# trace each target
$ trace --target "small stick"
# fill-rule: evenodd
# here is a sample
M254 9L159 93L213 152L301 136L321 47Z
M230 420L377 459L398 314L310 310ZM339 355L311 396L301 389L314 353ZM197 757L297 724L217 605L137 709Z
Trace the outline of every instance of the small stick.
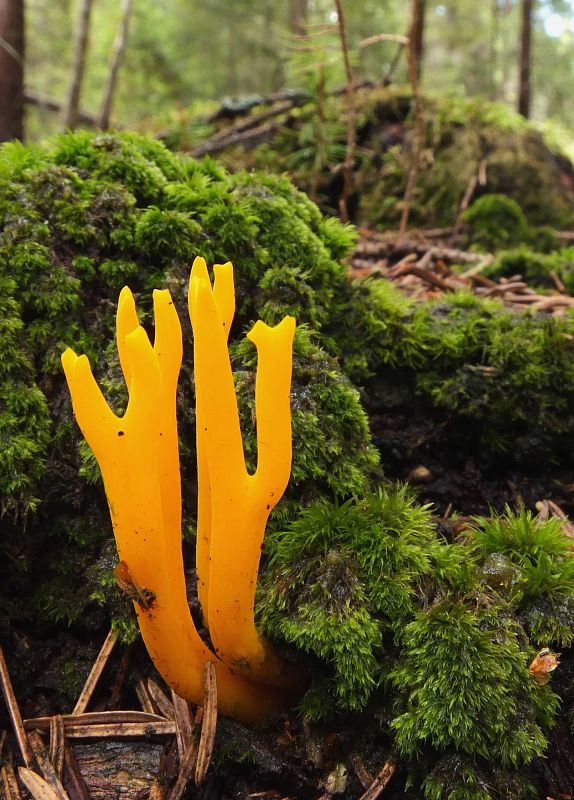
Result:
M65 746L64 755L64 761L67 779L74 800L91 800L91 796L76 759L71 749Z
M209 767L215 741L217 721L217 687L215 665L210 660L205 666L204 711L195 772L195 783L197 787L203 783Z
M157 710L153 702L150 694L143 680L140 680L136 686L136 693L142 709L145 713L150 713L154 714Z
M108 661L110 655L117 640L115 633L110 630L88 676L77 702L73 710L72 714L80 714L84 712L88 705L94 691L96 685Z
M60 780L62 779L64 763L64 754L65 740L63 720L61 715L54 715L50 721L50 733L49 756L57 775Z
M41 777L30 769L21 766L18 770L19 777L30 793L35 800L60 800L61 796ZM68 796L66 795L67 800L69 800Z
M398 34L381 33L361 40L358 45L360 49L379 43L388 41L404 45L408 45L408 37Z
M48 753L40 736L35 730L28 733L28 739L35 756L36 762L45 782L50 786L58 800L70 800L60 780L52 763L49 758Z
M369 772L359 755L355 753L350 757L350 762L356 775L364 789L368 789L372 784L374 780L374 776Z
M450 247L455 244L462 226L464 214L475 192L477 185L486 183L486 160L482 159L478 165L477 171L471 177L467 186L458 210L457 215L450 239L448 243Z
M176 729L176 737L180 761L182 761L187 750L193 740L192 718L190 705L187 701L180 697L172 690L171 694L175 717Z
M4 791L6 795L6 800L21 800L21 795L14 770L11 763L7 762L1 769L2 785Z
M554 283L558 291L562 293L567 293L566 287L555 270L550 271L550 276Z
M396 765L391 761L385 763L382 769L366 792L358 800L376 800L386 787L396 770Z
M2 691L9 713L23 760L27 767L31 767L34 761L31 749L27 739L18 705L16 700L2 648L0 646L0 679Z
M166 719L175 720L175 713L173 705L161 688L153 679L149 678L147 682L147 688L152 699L160 714L164 716Z
M192 739L181 761L179 773L176 781L167 799L168 800L181 800L197 761L197 744L194 738Z

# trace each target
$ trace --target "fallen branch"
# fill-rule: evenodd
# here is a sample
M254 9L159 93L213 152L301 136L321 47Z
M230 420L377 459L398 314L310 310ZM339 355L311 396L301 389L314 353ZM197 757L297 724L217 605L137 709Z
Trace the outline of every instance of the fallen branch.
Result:
M108 661L117 640L116 635L110 630L95 661L73 710L72 714L82 714L87 707L91 698L96 685Z
M0 679L2 691L12 723L20 751L26 767L32 767L34 763L34 759L30 745L26 736L25 729L13 689L3 652L0 646Z
M392 762L388 761L384 766L371 785L363 795L358 800L376 800L384 790L394 774L396 770L396 765Z

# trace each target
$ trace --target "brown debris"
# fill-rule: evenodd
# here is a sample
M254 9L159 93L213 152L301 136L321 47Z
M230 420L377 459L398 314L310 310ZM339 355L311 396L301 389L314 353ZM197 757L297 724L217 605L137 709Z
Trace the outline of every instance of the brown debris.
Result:
M361 238L351 261L350 276L360 280L376 276L381 276L394 282L408 295L425 300L437 297L441 294L463 289L467 289L482 297L496 298L511 308L527 309L537 312L561 314L564 308L574 306L574 298L567 294L563 283L555 273L551 276L556 288L555 293L546 295L538 294L530 288L520 275L493 280L482 275L482 271L494 261L494 256L459 250L445 244L434 236L437 231L409 231L409 238L401 239L391 232L379 233L366 229L360 229ZM462 272L455 272L451 266L468 264L469 268Z

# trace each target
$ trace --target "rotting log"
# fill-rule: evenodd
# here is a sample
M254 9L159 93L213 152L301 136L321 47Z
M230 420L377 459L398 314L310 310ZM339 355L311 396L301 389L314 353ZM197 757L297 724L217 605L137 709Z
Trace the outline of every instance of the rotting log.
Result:
M72 744L70 748L76 760L92 800L137 800L148 793L159 770L160 761L164 748L163 743L140 741L103 740L82 744Z

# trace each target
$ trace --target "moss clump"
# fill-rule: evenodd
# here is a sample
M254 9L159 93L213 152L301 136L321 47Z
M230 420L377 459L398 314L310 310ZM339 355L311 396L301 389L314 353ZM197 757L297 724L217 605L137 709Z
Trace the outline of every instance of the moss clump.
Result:
M473 533L476 550L480 557L485 581L507 597L517 608L533 643L540 646L568 647L574 639L574 561L571 550L571 540L565 536L560 520L551 518L542 522L525 509L513 514L508 508L505 516L495 515L491 518L478 521Z
M514 200L499 194L487 194L476 200L464 214L464 220L469 228L471 242L487 250L495 250L519 244L528 238L528 226L526 218L519 204Z
M324 714L327 708L345 710L363 709L379 682L381 666L379 660L383 637L396 634L412 614L416 604L417 589L441 575L446 579L457 580L462 572L459 550L441 544L432 527L428 508L415 504L413 495L404 487L392 487L358 500L336 505L324 500L312 506L284 530L274 532L268 537L266 547L270 559L261 581L259 606L262 628L271 635L287 641L327 662L331 668L315 685L305 707L312 716Z
M537 686L528 673L528 653L520 639L523 633L512 619L505 620L499 611L447 600L417 614L404 630L401 664L391 675L391 680L406 696L406 710L393 721L398 749L405 754L415 754L426 744L440 750L453 748L462 753L497 760L505 767L518 767L542 752L546 742L541 726L548 726L557 708L558 698L546 687Z

